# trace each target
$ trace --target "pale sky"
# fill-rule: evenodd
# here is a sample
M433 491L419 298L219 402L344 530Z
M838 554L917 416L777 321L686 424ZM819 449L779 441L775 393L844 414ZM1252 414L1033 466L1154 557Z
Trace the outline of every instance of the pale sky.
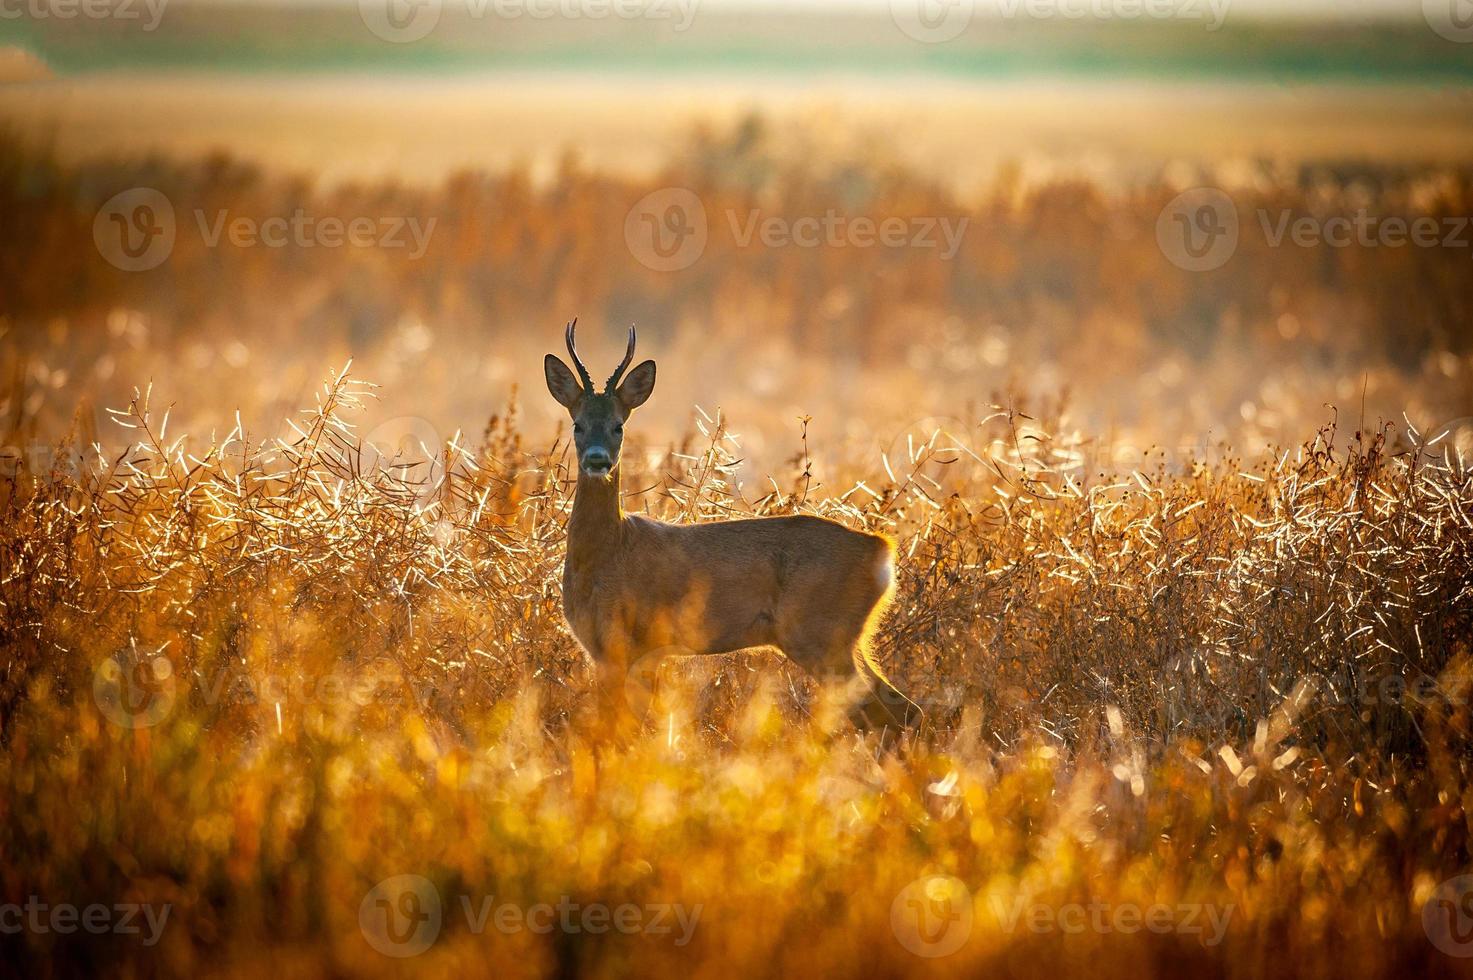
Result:
M1249 11L1255 14L1304 15L1354 18L1369 13L1380 15L1400 14L1410 18L1421 16L1422 0L1231 0L1232 10ZM850 10L888 11L892 0L698 0L703 7L762 7L784 9L799 7L837 11ZM976 0L977 9L984 10L990 6L989 0Z
M1423 0L1228 0L1232 11L1263 17L1277 16L1356 20L1367 16L1421 18ZM816 10L839 12L852 11L882 14L888 12L892 0L694 0L701 8L711 10L725 9ZM358 0L170 0L178 4L214 2L290 6L294 5L351 4ZM998 0L973 0L979 13L992 8ZM941 4L949 0L933 0Z

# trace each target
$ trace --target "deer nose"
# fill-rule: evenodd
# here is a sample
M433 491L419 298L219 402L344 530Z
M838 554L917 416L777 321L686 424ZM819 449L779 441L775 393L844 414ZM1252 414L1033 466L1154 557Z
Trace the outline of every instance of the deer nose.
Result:
M593 475L601 475L608 472L612 466L612 458L606 450L600 447L590 447L583 453L582 460L583 469Z

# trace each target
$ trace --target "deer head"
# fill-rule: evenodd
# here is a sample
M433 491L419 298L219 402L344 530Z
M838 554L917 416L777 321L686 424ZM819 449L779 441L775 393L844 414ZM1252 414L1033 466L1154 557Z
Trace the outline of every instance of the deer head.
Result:
M565 327L565 343L578 376L554 354L547 354L544 363L546 382L551 395L567 409L574 423L574 438L580 474L607 479L619 463L625 420L649 398L655 384L656 366L654 360L645 360L624 376L635 350L636 331L630 327L626 354L600 394L575 349L576 318Z

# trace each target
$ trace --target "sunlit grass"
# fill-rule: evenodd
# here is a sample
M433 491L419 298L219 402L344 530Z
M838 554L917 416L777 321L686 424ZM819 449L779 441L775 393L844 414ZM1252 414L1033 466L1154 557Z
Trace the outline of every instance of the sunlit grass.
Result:
M171 431L143 393L116 414L133 446L112 460L73 444L82 461L72 474L20 471L0 484L4 680L0 899L168 904L171 914L156 946L128 936L25 931L4 941L27 967L185 972L594 974L1066 974L1371 975L1454 970L1424 928L1423 909L1468 862L1467 760L1473 476L1415 430L1337 438L1331 427L1278 454L1100 476L1078 466L1078 446L1011 408L977 419L985 452L959 451L943 432L883 461L887 479L849 487L834 473L816 493L802 458L759 499L746 499L728 482L734 447L718 419L663 456L632 452L629 507L684 521L799 510L894 534L901 548L900 593L878 641L893 678L928 708L928 727L877 760L874 743L819 725L801 679L762 658L719 658L715 670L664 671L641 732L614 739L580 725L586 669L561 619L557 582L570 489L563 441L536 448L505 412L480 444L430 446L425 458L390 461L363 450L351 424L370 389L343 374L331 378L286 441L262 445L240 430L209 446ZM423 877L441 904L432 941L410 959L382 955L364 924L376 884L405 874ZM559 905L640 908L639 930L501 928L478 912ZM916 920L917 894L954 917ZM645 930L661 907L670 931Z
M695 137L652 185L590 173L571 160L543 186L521 173L457 176L438 188L315 186L231 161L59 163L0 140L0 518L0 974L565 975L1456 976L1472 949L1458 876L1470 868L1469 699L1473 676L1473 483L1468 416L1470 282L1465 249L1270 249L1250 234L1222 269L1192 274L1166 260L1152 230L1175 186L1163 176L1123 189L1009 173L968 201L882 160L823 160L783 145L756 120ZM803 511L895 537L899 593L875 640L888 674L928 715L891 753L834 725L826 693L768 653L642 664L628 687L640 725L607 733L588 720L590 670L561 617L560 575L571 489L566 429L523 394L557 326L575 311L594 323L639 321L641 349L660 359L660 390L631 426L624 462L625 508L682 523ZM206 248L191 232L148 274L108 266L90 240L95 209L121 188L148 185L189 213L435 216L438 232L418 261L376 250ZM1473 179L1466 167L1282 172L1265 162L1235 188L1239 209L1465 215ZM722 215L757 208L787 219L828 213L968 218L959 251L739 248ZM698 192L714 228L701 261L677 276L642 265L623 235L629 205L667 184ZM159 934L9 925L32 900L50 905L167 908ZM384 418L411 415L417 446L370 438ZM316 371L355 356L316 392Z

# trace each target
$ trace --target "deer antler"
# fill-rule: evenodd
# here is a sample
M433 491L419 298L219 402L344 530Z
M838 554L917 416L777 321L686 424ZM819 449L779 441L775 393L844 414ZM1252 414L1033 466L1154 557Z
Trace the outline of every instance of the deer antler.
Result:
M588 371L576 352L574 339L577 319L575 316L567 325L565 329L565 340L569 355L580 377L585 390L591 394L595 392L595 388Z
M623 359L606 383L605 393L613 393L623 373L631 362L635 350L636 336L635 328L632 324L629 330L627 349Z

